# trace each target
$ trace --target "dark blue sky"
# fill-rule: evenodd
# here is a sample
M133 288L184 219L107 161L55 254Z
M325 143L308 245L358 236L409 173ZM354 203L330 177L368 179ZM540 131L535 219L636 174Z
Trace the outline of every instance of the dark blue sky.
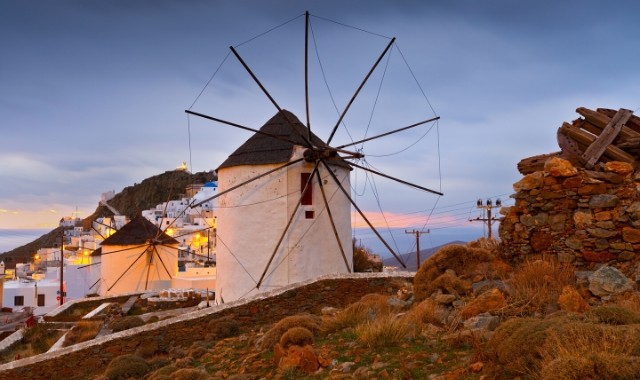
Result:
M392 223L421 229L432 212L432 236L456 234L445 221L457 227L471 225L464 221L479 214L473 207L477 197L508 197L520 176L515 166L520 159L558 150L554 135L561 123L577 118L576 107L640 108L640 74L637 68L640 25L636 19L640 6L635 3L507 1L146 1L0 1L0 228L49 226L78 209L82 217L93 211L102 192L122 188L187 162L194 172L213 169L250 135L227 126L186 117L184 110L188 108L258 128L276 112L233 57L228 58L198 101L193 102L228 53L230 44L235 46L280 104L304 119L302 59L304 11L309 9L318 55L312 54L312 128L324 139L338 118L319 70L320 61L337 107L341 110L390 37L398 37L389 59L383 61L345 120L352 138L400 127L437 115L442 119L423 139L425 127L364 147L370 166L445 193L441 198L376 178L376 192L361 173L352 178L359 201L372 213L386 210ZM291 19L290 23L250 42L242 43ZM335 141L347 142L350 136L341 128ZM327 19L367 31L344 27Z

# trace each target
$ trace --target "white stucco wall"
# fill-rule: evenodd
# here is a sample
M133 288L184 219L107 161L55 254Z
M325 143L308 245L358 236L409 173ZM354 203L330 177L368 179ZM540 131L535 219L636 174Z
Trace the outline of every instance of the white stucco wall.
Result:
M347 260L345 264L327 214L320 189L314 175L313 196L313 206L300 206L290 228L274 257L259 290L256 286L266 267L300 197L300 176L302 172L312 172L314 164L302 163L286 168L218 197L217 287L216 294L217 302L227 302L294 283L333 273L348 273L352 267L350 204L322 165L320 171L333 216ZM219 193L283 164L254 166L238 166L219 170ZM350 190L349 170L338 167L332 167L345 189ZM306 219L304 211L314 211L314 219ZM302 148L295 150L293 159L302 155Z
M171 287L171 278L177 274L177 247L157 245L152 260L149 260L149 254L145 252L147 247L127 246L103 246L100 266L102 282L99 291L99 295L111 295L129 293L148 290L166 289ZM125 275L119 280L117 279L126 271ZM160 255L162 262L157 256Z

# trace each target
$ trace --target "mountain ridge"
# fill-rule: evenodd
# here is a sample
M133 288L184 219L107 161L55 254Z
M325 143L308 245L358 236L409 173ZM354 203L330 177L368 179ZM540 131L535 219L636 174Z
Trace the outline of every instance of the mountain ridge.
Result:
M215 172L211 171L192 173L182 170L171 170L145 179L141 182L126 187L108 201L109 205L122 214L131 218L145 210L167 201L180 198L184 195L186 186L190 184L203 183L217 179ZM30 261L37 250L44 247L60 247L60 237L64 230L74 228L59 226L29 243L0 254L0 260L4 260L6 268L14 268L16 263ZM79 224L86 230L90 229L94 220L101 217L109 217L115 215L106 207L99 203L94 212L82 220Z

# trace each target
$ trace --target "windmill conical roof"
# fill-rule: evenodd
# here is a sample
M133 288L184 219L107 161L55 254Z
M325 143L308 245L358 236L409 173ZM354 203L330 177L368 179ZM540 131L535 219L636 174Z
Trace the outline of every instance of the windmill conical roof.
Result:
M140 245L147 244L154 240L164 244L178 244L178 241L173 238L162 231L155 225L145 218L140 215L134 218L128 223L121 228L112 235L105 239L101 244L102 246L109 245Z
M315 147L327 147L326 143L312 133L309 135L308 129L299 120L294 114L286 110L281 110L260 128L261 132L281 137L290 141L285 141L259 133L256 133L232 153L218 168L218 170L224 168L242 165L256 165L286 163L291 159L294 145L307 146L306 137Z

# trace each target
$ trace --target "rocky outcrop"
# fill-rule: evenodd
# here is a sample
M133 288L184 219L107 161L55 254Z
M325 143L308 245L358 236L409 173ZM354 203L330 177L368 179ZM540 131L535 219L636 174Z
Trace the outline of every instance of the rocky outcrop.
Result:
M502 253L517 261L530 257L556 257L560 262L572 263L579 268L595 269L605 263L613 265L634 279L638 268L640 244L640 173L636 172L631 164L623 162L607 162L592 170L576 167L568 161L554 156L545 162L543 169L526 175L514 185L515 205L501 210L504 217L499 229Z

